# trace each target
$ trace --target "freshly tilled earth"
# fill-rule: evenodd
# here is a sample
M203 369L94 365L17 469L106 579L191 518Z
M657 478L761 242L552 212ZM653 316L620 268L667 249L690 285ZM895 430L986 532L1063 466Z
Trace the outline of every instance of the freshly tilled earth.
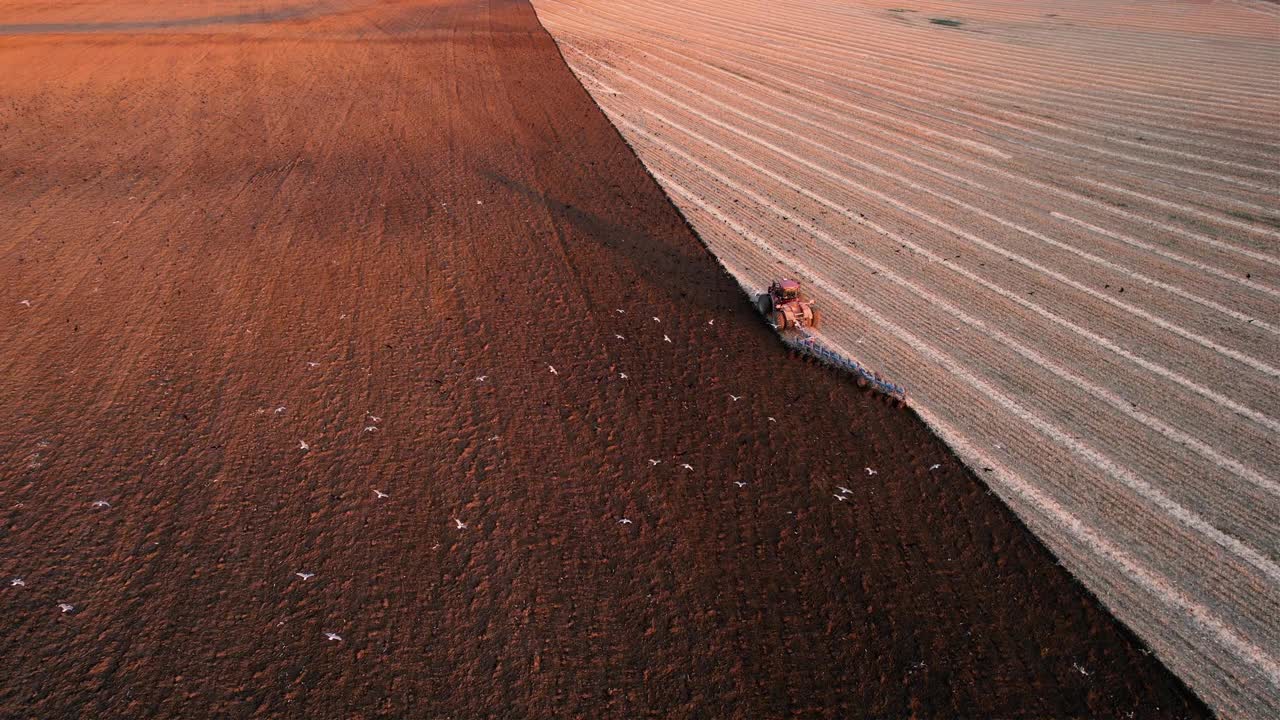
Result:
M566 67L525 2L273 3L251 18L238 7L189 3L151 23L141 4L121 8L85 2L47 17L26 5L0 13L0 152L0 607L0 717L936 717L1202 717L1208 711L1083 589L914 415L858 390L848 379L789 355L698 240Z

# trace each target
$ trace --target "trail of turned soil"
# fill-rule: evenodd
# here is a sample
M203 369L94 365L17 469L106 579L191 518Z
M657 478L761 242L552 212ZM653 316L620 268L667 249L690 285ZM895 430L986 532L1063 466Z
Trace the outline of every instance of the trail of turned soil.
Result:
M269 4L285 21L199 27L169 7L170 31L10 35L0 49L0 563L1 716L13 717L276 716L311 717L496 717L1205 716L1206 710L1088 595L912 414L886 406L837 375L789 357L582 89L523 1L327 4L318 15ZM9 25L115 22L104 4L81 3L77 11L4 13Z

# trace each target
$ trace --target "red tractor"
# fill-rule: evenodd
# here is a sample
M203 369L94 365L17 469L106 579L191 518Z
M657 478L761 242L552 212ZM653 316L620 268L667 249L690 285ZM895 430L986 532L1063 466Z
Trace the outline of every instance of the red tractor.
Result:
M820 321L820 313L811 301L801 295L799 282L791 279L783 279L772 282L767 293L759 295L757 301L759 309L765 317L770 319L779 331L796 328L817 328Z

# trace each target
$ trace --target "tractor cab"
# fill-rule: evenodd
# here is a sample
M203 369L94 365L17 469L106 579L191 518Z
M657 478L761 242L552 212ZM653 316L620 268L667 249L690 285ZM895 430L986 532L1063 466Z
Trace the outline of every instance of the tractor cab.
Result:
M775 299L775 304L779 304L795 300L799 298L800 288L800 282L788 279L775 282L770 289Z
M796 328L817 328L820 314L810 301L801 295L801 284L793 279L780 279L773 282L768 288L768 292L759 296L757 301L760 312L771 320L776 328L781 331Z

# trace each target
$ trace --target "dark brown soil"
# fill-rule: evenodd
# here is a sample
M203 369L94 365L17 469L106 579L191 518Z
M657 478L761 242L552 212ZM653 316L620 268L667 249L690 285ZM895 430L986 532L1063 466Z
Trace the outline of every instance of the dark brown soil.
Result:
M911 413L893 408L833 373L791 357L687 227L572 76L525 2L444 1L262 6L278 20L202 25L168 12L165 27L0 37L0 344L0 717L265 717L1200 717L1207 711L1087 594ZM83 3L53 22L111 23L110 3ZM33 10L2 15L12 27L52 22Z

